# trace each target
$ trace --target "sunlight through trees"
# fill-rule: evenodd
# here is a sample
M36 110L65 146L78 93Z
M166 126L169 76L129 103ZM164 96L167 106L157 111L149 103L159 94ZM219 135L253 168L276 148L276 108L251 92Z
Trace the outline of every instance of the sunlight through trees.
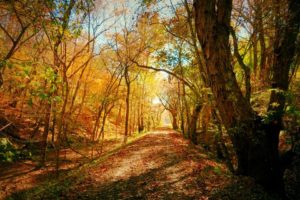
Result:
M237 185L245 186L241 193L248 194L245 188L252 184L255 195L276 199L299 199L300 175L300 74L299 69L300 53L300 0L136 0L110 0L12 0L0 2L0 168L4 173L0 175L0 200L34 187L44 187L42 183L67 180L62 178L80 166L88 166L111 156L127 166L132 164L113 154L131 147L143 152L139 142L147 140L145 146L152 145L147 137L153 138L153 151L160 153L156 159L170 159L154 144L165 145L169 156L180 155L185 163L184 154L173 150L174 146L192 156L199 155L205 166L190 164L193 178L205 177L211 186L192 183L206 199L221 199L229 193L229 199L239 199L239 192L235 191ZM21 162L35 167L29 173L30 180L37 179L37 172L43 177L35 185L17 184L16 190L12 189L12 183L2 181L1 177L17 182L23 175ZM129 150L130 154L144 165L139 154ZM213 170L211 177L218 177L220 182L214 186L209 177ZM213 192L218 185L227 186L223 189ZM164 136L170 142L159 142ZM67 195L61 199L76 198ZM202 199L200 195L191 198ZM19 170L22 175L14 175ZM230 198L231 192L237 195ZM54 176L49 179L45 176Z

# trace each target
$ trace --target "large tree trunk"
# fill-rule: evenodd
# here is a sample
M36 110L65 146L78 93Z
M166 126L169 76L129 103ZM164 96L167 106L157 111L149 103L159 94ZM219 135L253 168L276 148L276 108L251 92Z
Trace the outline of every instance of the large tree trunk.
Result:
M239 87L231 65L231 53L229 43L229 38L232 3L230 0L224 0L216 2L209 0L196 0L194 5L195 7L195 22L198 38L203 50L205 61L207 74L206 75L216 101L216 105L220 113L222 120L222 122L229 132L238 157L238 171L243 174L247 174L247 160L248 154L247 149L248 143L247 145L248 132L245 126L246 126L253 121L254 117L250 104L244 97Z
M285 91L287 91L289 86L289 78L290 66L292 65L295 51L297 36L299 32L300 22L300 1L296 0L290 0L288 1L286 17L287 18L285 27L281 22L285 20L278 14L283 12L279 9L286 9L284 4L278 0L274 0L274 5L277 10L275 18L275 36L274 49L272 87L273 89L271 95L268 109L267 124L257 122L253 133L253 137L256 142L251 142L249 150L249 170L248 174L253 177L266 188L271 191L273 190L282 194L284 193L283 184L283 174L284 170L281 166L279 159L278 153L279 133L282 128L282 116L284 111L285 101Z
M232 6L232 0L221 0L217 1L209 0L195 0L194 4L195 10L195 22L198 38L203 50L209 83L213 93L222 121L230 136L238 159L238 173L244 175L248 175L252 177L266 188L278 193L283 193L282 172L279 167L278 150L278 138L285 99L283 92L273 92L271 96L270 105L274 105L274 102L280 104L276 108L270 107L268 111L274 111L276 117L272 116L268 124L263 123L261 118L255 115L248 101L244 98L236 80L231 63L231 50L229 44L229 40L230 22ZM281 29L277 32L283 34L278 37L278 43L274 48L275 53L273 71L273 87L285 91L288 89L289 68L291 64L294 53L296 37L299 29L300 18L299 16L300 8L299 1L295 0L290 0L288 9L289 17L285 30Z

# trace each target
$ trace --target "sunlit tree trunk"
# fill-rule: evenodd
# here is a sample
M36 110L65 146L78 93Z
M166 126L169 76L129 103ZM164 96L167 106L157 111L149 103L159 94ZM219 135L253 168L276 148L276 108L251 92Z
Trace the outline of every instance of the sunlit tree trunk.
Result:
M105 131L105 127L107 118L114 106L114 104L111 105L111 106L105 109L104 116L103 116L101 128L100 132L99 136L100 134L101 141L100 152L102 155L103 149L104 139Z
M127 88L126 93L125 106L126 110L125 117L125 126L124 139L124 143L128 142L127 141L129 129L129 119L130 109L129 111L130 107L130 94L131 86L129 74L128 70L128 66L126 66L125 69L125 76L126 90Z
M145 97L145 80L143 80L141 91L141 95L139 97L139 102L138 123L138 131L139 133L144 131L145 127L144 122L144 113Z
M177 82L178 98L179 105L180 119L180 129L182 133L183 136L185 136L185 125L184 110L183 95L181 89L181 81L179 81Z

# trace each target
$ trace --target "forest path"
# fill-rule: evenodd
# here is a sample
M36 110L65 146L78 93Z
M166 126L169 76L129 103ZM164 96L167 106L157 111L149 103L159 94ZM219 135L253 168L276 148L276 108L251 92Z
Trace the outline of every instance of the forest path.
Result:
M129 144L103 161L85 169L75 177L71 178L67 187L60 191L56 191L54 195L60 199L101 199L105 200L114 199L205 199L212 189L216 188L225 183L229 178L223 174L227 172L224 166L212 160L198 148L194 147L177 132L170 130L162 130L152 132ZM40 193L38 198L45 199L51 199L55 198L49 192Z
M190 145L188 141L183 139L181 135L171 130L153 132L134 142L109 158L103 163L88 170L88 174L80 183L76 184L70 188L69 192L64 194L64 199L162 199L206 199L210 190L224 183L224 178L218 177L221 172L217 172L222 166L208 159L206 155L200 152L194 147Z

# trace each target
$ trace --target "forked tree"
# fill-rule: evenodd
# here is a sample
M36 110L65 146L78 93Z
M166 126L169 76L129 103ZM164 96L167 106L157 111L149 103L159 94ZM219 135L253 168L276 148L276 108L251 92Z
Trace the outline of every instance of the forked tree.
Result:
M300 0L274 0L272 6L278 11L274 15L275 31L274 54L272 70L272 92L269 103L267 117L263 118L255 113L249 102L243 94L238 84L231 61L230 35L231 25L232 0L194 0L195 18L195 27L197 31L197 35L203 51L206 68L206 75L217 105L221 118L223 124L226 128L232 141L238 160L238 173L244 175L252 177L270 191L274 191L283 195L283 170L280 164L278 149L279 133L282 127L282 117L284 112L285 102L285 93L288 89L289 85L289 74L295 53L297 36L299 32L300 22Z

